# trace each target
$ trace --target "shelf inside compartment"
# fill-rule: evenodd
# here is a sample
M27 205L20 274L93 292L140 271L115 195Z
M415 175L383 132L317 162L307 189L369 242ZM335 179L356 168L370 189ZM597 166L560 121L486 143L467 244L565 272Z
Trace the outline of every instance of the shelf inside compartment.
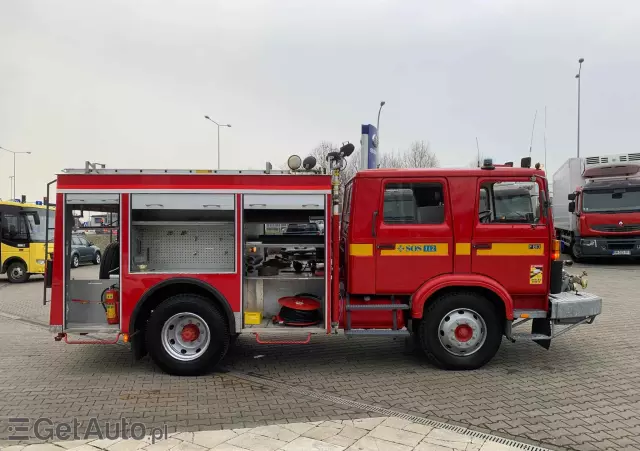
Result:
M311 273L280 272L278 275L270 276L261 276L256 273L253 275L249 275L245 276L246 280L306 280L324 280L324 276L317 276Z
M120 331L120 326L116 324L94 323L90 323L68 322L64 332L71 333L82 333L86 332L99 333L114 333Z
M281 324L274 324L271 318L263 318L261 324L251 325L245 325L244 329L254 332L277 332L285 330L289 333L293 333L296 331L307 333L311 331L318 332L323 332L326 330L324 326L324 321L320 324L309 326L288 326Z
M271 235L262 235L255 237L246 237L246 244L251 245L274 246L272 245L285 246L309 246L316 247L325 246L325 235L290 235L284 234L282 235L275 234Z

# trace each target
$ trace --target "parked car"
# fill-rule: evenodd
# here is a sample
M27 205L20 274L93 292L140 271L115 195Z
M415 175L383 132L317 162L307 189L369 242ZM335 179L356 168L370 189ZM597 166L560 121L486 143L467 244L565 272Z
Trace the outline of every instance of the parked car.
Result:
M101 253L100 248L96 246L91 242L87 240L85 235L80 233L72 233L71 258L71 268L77 268L82 263L87 263L91 262L95 265L99 265L101 260Z
M320 235L321 231L319 225L315 223L296 223L292 224L289 224L284 232L285 235Z

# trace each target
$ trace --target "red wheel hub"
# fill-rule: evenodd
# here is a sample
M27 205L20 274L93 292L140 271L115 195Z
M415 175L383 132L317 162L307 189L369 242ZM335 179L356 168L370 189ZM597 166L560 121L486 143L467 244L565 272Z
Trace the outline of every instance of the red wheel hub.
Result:
M182 328L181 334L182 340L186 342L192 342L198 339L200 332L199 328L193 324L188 324Z
M463 324L458 326L457 326L455 330L455 335L456 339L460 342L466 342L470 340L472 338L473 332L472 328L468 325L467 324Z

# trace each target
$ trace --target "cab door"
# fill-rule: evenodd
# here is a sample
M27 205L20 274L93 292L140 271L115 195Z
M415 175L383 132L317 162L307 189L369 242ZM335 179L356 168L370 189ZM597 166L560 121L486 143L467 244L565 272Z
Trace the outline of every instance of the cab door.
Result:
M452 272L453 264L452 248L453 242L452 221L449 196L446 180L442 178L421 177L414 179L384 179L381 188L380 203L376 220L374 252L376 261L375 268L375 286L377 294L412 294L426 281L441 274Z
M484 275L495 280L507 289L514 301L514 308L519 309L545 309L549 284L551 241L549 226L549 218L543 214L542 206L545 204L540 197L543 187L540 180L532 181L526 178L512 179L484 177L479 179L476 190L477 196L474 232L471 245L472 251L472 272Z

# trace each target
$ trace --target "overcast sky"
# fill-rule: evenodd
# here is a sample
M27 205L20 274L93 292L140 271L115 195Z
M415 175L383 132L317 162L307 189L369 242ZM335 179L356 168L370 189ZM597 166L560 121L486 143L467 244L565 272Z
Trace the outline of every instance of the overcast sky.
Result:
M586 155L639 151L636 138L640 107L640 4L636 1L483 0L307 1L184 0L58 1L0 0L0 146L33 154L18 156L17 192L34 199L43 197L46 183L63 167L82 167L86 159L116 168L216 168L216 127L202 117L207 114L234 127L221 130L222 169L262 168L267 159L279 167L292 152L303 156L321 140L359 142L361 123L375 123L380 99L387 102L381 117L380 151L404 150L413 140L428 140L443 166L466 165L475 158L477 136L482 153L502 162L527 155L534 113L538 111L533 148L533 160L544 162L544 110L547 106L547 167L551 173L576 151L577 58L583 57L581 154ZM0 199L9 197L12 156L0 151Z

